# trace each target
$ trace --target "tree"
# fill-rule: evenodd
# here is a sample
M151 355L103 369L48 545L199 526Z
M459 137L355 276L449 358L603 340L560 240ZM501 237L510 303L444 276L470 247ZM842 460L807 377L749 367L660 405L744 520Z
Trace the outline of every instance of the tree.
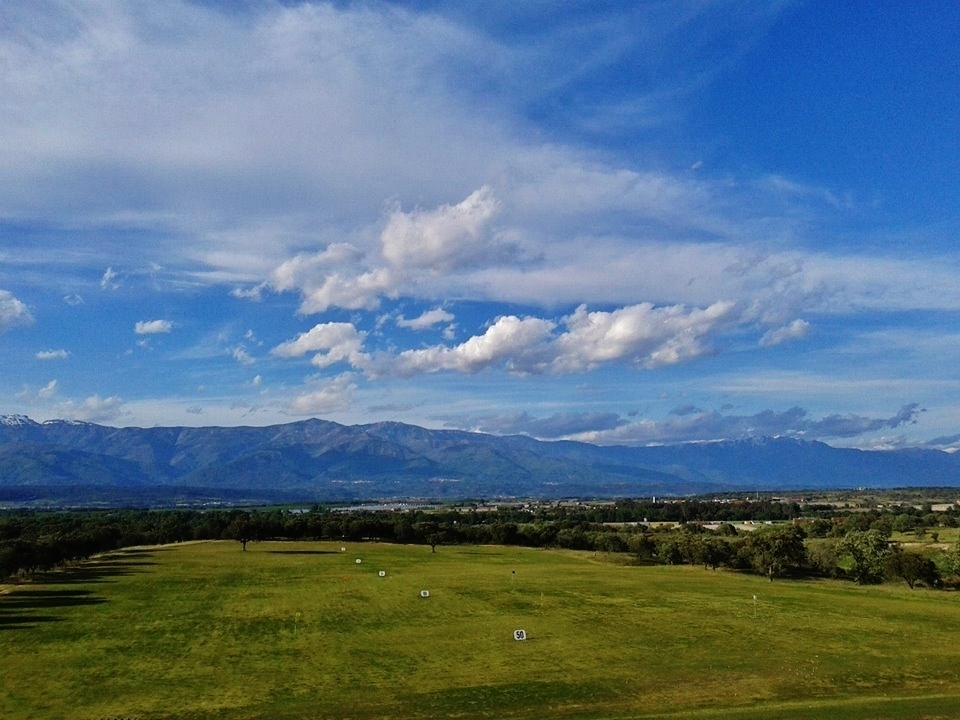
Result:
M837 577L839 572L837 551L835 543L829 542L827 543L817 543L808 548L808 564L812 571L821 575L828 577Z
M241 545L243 551L245 551L247 543L253 539L255 529L253 524L247 517L237 517L227 526L223 532L225 538L237 540Z
M691 563L702 564L705 569L710 568L715 570L720 566L729 562L732 553L730 543L721 538L710 535L704 536L695 536L689 546L690 558Z
M874 584L882 582L884 575L884 560L890 551L887 539L881 531L874 529L863 531L850 531L837 543L838 553L849 555L852 560L852 573L855 580L858 584Z
M894 546L887 554L884 561L884 567L887 577L896 578L902 578L912 590L917 583L921 582L929 587L937 587L940 583L940 577L939 572L932 560L917 553L904 551L900 546Z
M749 564L772 581L775 577L800 568L806 563L807 555L806 548L804 544L805 532L800 526L791 524L761 528L749 534L741 547L741 552Z
M901 513L894 518L892 525L893 530L900 533L905 533L913 531L917 525L917 519L913 515L906 513Z

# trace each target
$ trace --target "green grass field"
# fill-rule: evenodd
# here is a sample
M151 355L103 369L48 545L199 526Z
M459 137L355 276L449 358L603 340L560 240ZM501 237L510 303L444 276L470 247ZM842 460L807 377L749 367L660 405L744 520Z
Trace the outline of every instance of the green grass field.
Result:
M242 553L237 543L218 542L129 550L26 585L8 586L0 597L0 717L78 719L247 718L954 718L960 709L960 598L954 593L907 589L904 584L865 588L833 581L778 581L688 567L635 567L622 564L623 557L503 547L425 547L370 544L342 546L328 543L258 543ZM528 640L514 641L515 629L525 629Z

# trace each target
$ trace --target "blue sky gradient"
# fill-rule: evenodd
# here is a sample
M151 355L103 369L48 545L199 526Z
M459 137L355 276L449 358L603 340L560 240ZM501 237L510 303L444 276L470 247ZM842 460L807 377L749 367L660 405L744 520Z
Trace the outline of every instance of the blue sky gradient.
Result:
M201 2L11 1L0 11L0 413L128 425L264 425L317 416L350 424L391 419L425 425L631 445L785 434L855 447L960 446L960 249L960 6L952 3L671 2Z

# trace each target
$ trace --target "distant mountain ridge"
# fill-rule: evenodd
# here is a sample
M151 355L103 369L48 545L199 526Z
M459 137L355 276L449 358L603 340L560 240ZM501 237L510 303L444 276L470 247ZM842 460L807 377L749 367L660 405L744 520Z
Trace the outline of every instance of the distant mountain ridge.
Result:
M432 430L393 421L352 426L316 419L263 427L193 427L119 428L73 421L36 422L22 415L0 416L0 500L43 500L80 502L86 497L123 502L205 498L260 501L298 500L315 502L389 498L614 497L681 495L748 490L783 490L863 487L960 486L960 457L937 450L866 451L832 447L821 442L784 438L764 438L651 447L603 446L567 441L545 442L525 436L497 436L453 430Z

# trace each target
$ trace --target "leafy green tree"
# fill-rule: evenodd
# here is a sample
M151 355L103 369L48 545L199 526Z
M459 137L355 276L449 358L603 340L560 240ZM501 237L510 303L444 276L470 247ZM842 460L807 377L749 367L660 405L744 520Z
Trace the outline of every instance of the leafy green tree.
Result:
M709 535L704 537L698 538L698 542L696 546L696 562L703 565L705 569L708 568L715 570L722 565L728 564L732 556L732 549L729 542L719 537Z
M740 550L741 555L756 571L766 575L771 581L776 577L801 568L806 564L807 556L804 540L806 535L801 526L791 524L763 527L747 535Z
M684 562L683 546L678 533L674 532L657 534L655 541L656 545L656 555L660 562L669 565L678 565Z
M237 540L241 545L243 551L246 550L247 543L254 539L255 531L254 523L246 517L241 516L234 519L223 531L223 538Z
M864 531L851 531L838 541L837 548L839 553L849 555L852 561L852 573L855 581L859 584L874 584L882 582L885 573L884 562L886 557L890 552L888 541L885 535L879 530L872 529Z
M892 529L897 532L904 533L913 531L917 525L917 519L912 514L902 513L895 517L892 524Z
M808 547L808 564L813 572L826 577L837 577L839 572L838 561L838 556L835 543L831 542L826 542L822 543L816 543Z
M625 552L627 549L627 543L618 532L603 531L596 534L594 544L594 548L599 551L606 552Z
M636 555L638 560L643 561L648 561L652 560L656 553L656 545L649 533L635 533L630 535L627 541L628 551Z
M929 587L937 587L940 583L940 573L932 560L918 553L905 551L899 546L893 546L884 559L884 567L887 577L903 579L912 590L920 582Z

